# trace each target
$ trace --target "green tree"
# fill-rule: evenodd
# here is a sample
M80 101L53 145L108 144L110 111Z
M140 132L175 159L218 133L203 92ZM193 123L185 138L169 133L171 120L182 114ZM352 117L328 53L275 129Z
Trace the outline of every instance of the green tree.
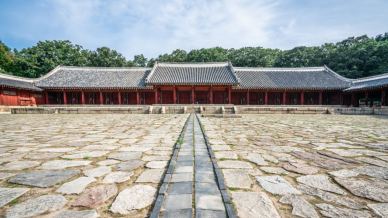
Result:
M127 66L132 64L128 63L124 56L116 51L111 49L107 47L100 47L102 48L98 48L94 51L90 52L88 65L98 67L122 67Z
M15 60L15 58L9 47L5 45L1 40L0 43L0 69L2 73L10 72L10 70L11 70Z
M147 58L145 58L143 54L139 54L141 55L135 55L134 58L133 62L134 66L139 67L143 67L147 66Z

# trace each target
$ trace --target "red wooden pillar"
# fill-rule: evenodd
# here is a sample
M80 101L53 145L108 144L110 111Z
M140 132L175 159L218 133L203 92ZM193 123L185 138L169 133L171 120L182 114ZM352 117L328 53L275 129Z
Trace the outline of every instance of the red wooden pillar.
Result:
M340 106L341 105L345 104L343 103L343 99L344 95L341 93L339 93L340 102Z
M139 105L140 103L140 95L139 90L136 90L136 104Z
M156 88L155 91L155 104L158 104L158 88Z
M44 92L45 98L45 104L49 104L49 100L48 93L47 91ZM1 93L0 92L0 94L1 94Z
M354 108L356 106L356 102L355 95L353 92L351 95L351 104Z
M85 103L85 95L84 91L81 91L81 104L84 105Z
M99 94L100 104L104 104L103 101L103 94L100 90Z
M121 105L122 104L121 99L121 93L122 92L118 91L118 104Z
M301 105L304 105L304 91L302 91L301 94L300 99Z
M231 91L231 87L228 87L228 104L232 104Z
M210 86L210 102L209 100L210 104L213 104L213 88L214 87Z
M250 103L249 98L250 100L250 91L248 88L247 93L247 105L251 104Z
M323 103L323 92L321 91L319 91L319 105L322 105Z
M282 104L285 105L286 105L286 91L284 91L283 94Z
M190 91L192 91L191 95L192 99L192 104L196 103L195 102L195 93L194 86L192 86L192 90Z
M63 91L63 97L64 103L66 106L67 102L67 98L66 91Z
M268 105L268 91L265 91L265 95L264 102L265 105Z
M176 90L176 86L174 86L173 89L173 103L176 104L177 104L177 99Z
M386 94L386 93L384 89L383 88L381 95L381 105L384 106L386 105L385 99L386 97L385 98Z
M3 92L1 86L0 88L0 105L6 104L5 103L5 101L3 104Z

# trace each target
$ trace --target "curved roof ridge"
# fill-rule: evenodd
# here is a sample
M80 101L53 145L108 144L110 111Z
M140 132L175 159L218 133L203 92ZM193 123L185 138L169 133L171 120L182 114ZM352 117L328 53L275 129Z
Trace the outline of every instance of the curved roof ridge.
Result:
M380 79L388 78L388 73L383 73L385 74L380 74L367 77L365 77L354 79L353 80L354 83L369 81Z
M148 70L152 68L142 67L101 67L83 66L64 66L60 65L59 67L62 69L82 70L116 70L140 70L138 69Z
M170 65L177 66L181 65L186 67L190 66L226 66L230 64L230 62L226 61L224 62L155 62L155 63L154 67L157 63L160 66L166 66Z
M32 83L37 79L31 78L21 77L7 74L1 73L0 72L0 77L2 78L11 79L19 81L28 82Z
M309 71L313 70L317 71L321 71L325 70L325 67L290 67L286 68L278 67L233 67L237 70L242 71L269 71L267 70L276 71L280 71L278 72L285 71Z

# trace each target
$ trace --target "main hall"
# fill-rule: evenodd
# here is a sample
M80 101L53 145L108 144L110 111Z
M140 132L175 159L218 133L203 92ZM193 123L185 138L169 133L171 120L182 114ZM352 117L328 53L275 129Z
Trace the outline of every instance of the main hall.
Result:
M2 74L0 76L0 105L125 105L181 104L223 104L246 105L336 105L359 106L361 102L367 106L386 105L388 101L386 93L388 86L388 74L358 79L351 79L343 77L326 66L318 67L286 68L258 68L234 67L230 62L208 63L170 63L156 62L152 68L112 68L59 66L40 78L34 79L21 78Z

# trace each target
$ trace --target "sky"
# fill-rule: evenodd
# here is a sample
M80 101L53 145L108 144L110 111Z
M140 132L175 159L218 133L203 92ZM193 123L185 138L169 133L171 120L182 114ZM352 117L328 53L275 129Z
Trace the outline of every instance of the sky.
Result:
M388 31L388 0L28 0L0 0L0 40L12 48L20 49L33 46L39 41L48 40L67 40L91 50L105 46L115 49L131 60L135 54L143 54L149 58L154 58L163 53L169 53L175 49L182 49L187 50L220 46L226 48L237 48L249 46L260 46L268 48L289 49L298 46L307 46L318 45L328 42L337 42L352 36L358 36L362 35L375 36Z

